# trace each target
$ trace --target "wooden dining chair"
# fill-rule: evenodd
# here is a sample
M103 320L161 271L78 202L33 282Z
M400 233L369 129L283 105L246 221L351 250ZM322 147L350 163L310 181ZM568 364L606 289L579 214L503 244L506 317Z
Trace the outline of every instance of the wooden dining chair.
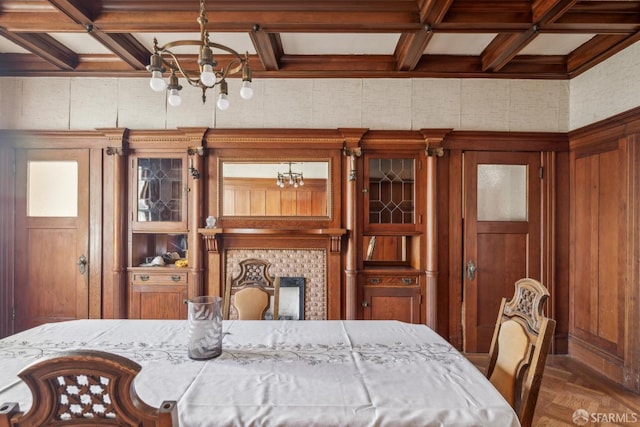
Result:
M240 261L240 273L236 277L228 279L225 288L225 294L223 306L223 319L229 319L232 305L239 320L262 320L268 309L272 304L273 319L278 319L279 293L279 278L274 279L269 275L268 270L271 264L265 260L257 259L248 259Z
M139 364L127 358L107 352L90 350L76 350L54 354L42 359L22 370L18 375L30 388L32 396L32 407L26 412L21 412L18 403L7 403L0 405L0 427L67 426L93 426L98 425L152 427L167 427L178 426L178 414L176 401L165 401L157 408L148 405L139 398L134 387L134 380L141 368Z
M489 353L490 357L487 373L487 377L516 411L522 427L530 427L534 413L547 356L555 328L555 320L544 316L543 307L549 296L547 288L534 279L525 278L516 282L514 296L509 300L503 297L498 316Z

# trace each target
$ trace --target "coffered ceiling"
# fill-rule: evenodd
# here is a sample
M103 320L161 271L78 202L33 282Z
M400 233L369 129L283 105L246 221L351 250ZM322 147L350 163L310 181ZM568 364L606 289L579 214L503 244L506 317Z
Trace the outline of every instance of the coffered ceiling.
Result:
M248 52L255 77L279 78L418 77L569 79L578 75L640 39L640 1L548 0L517 1L485 0L207 0L206 7L211 41L226 45L242 53ZM0 0L0 76L148 76L146 69L156 36L160 45L174 40L199 38L197 18L200 6L196 0ZM197 56L193 48L182 47L176 54ZM214 50L218 62L224 64L228 57Z

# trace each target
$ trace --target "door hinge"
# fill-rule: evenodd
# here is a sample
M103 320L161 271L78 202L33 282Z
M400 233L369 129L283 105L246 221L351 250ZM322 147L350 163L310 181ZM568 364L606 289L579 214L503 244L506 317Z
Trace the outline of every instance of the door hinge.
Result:
M16 316L16 310L14 305L12 308L12 320L16 321L15 320Z
M12 163L13 171L13 176L16 176L16 163L15 158Z
M543 179L544 175L543 177L543 171L544 171L543 167L539 167L539 178L542 179Z

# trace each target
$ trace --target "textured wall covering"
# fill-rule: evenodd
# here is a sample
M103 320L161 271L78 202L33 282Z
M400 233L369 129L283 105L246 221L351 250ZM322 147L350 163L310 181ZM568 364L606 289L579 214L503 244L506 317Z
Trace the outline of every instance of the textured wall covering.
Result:
M305 277L305 320L326 320L326 254L324 250L312 249L242 249L229 249L225 251L225 260L226 270L234 277L240 273L239 262L245 259L254 258L266 260L272 264L269 273L272 277Z
M570 81L570 131L631 109L640 105L640 77L638 71L640 67L640 43L636 43L588 71Z
M182 90L183 104L176 108L167 105L165 93L152 92L146 78L99 79L95 78L24 78L0 77L0 128L15 129L72 130L89 130L97 128L124 127L135 129L159 129L195 126L218 128L328 128L351 127L377 129L412 130L424 128L451 128L463 130L536 131L566 131L568 126L569 82L548 80L456 79L254 79L254 99L245 102L238 95L240 82L236 78L230 81L229 90L231 106L226 112L215 109L216 91L209 91L207 103L202 104L201 91L187 86Z
M0 129L27 129L84 130L109 127L127 127L137 129L158 129L194 126L217 128L319 128L362 127L376 129L414 130L424 128L452 128L458 130L537 131L563 132L581 127L633 108L640 105L640 79L636 76L640 63L640 41L572 80L442 79L254 79L254 99L245 102L238 95L240 82L236 79L230 80L231 107L223 113L215 109L215 91L210 91L207 103L203 105L200 91L187 86L182 90L183 104L177 108L167 106L165 94L151 91L146 78L99 79L95 78L0 78Z

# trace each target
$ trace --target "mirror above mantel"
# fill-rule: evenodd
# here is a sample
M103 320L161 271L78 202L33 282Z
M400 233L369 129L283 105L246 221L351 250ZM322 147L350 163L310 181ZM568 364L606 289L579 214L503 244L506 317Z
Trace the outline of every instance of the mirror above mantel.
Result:
M218 169L219 173L219 211L222 218L241 218L284 219L288 218L305 219L329 219L331 212L331 188L330 181L331 159L276 159L262 160L228 159L219 159Z

